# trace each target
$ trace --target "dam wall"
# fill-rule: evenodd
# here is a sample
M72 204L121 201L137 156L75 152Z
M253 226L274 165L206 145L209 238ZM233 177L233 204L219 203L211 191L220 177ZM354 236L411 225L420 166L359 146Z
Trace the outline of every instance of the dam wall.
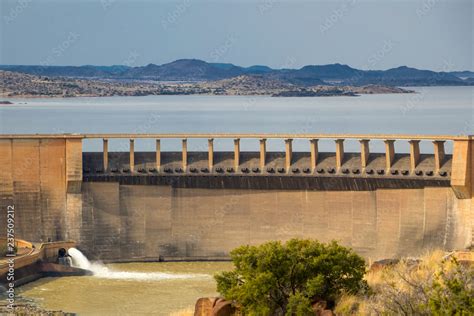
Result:
M429 249L459 250L472 247L474 220L472 208L472 168L473 146L471 137L354 135L336 136L305 136L309 141L309 152L291 152L291 138L285 138L285 152L266 152L265 137L260 137L260 152L241 152L234 135L234 152L215 152L210 137L208 152L187 152L187 138L208 138L207 135L191 135L183 139L183 150L179 152L161 152L158 139L176 135L132 135L157 139L156 152L135 152L132 138L129 152L108 152L108 135L4 135L0 140L0 202L3 211L9 205L14 205L16 237L32 241L75 240L78 247L90 258L115 261L122 260L207 260L228 258L230 250L242 244L257 244L270 240L287 240L291 238L313 238L323 241L338 240L370 260L404 256L416 256ZM104 137L104 151L100 153L82 152L82 139ZM317 138L324 137L335 139L335 152L322 153L317 150ZM386 139L386 153L371 153L368 146L370 137ZM360 139L361 153L344 153L343 140L350 137ZM410 154L395 153L393 141L410 141ZM419 153L419 141L434 141L434 154ZM444 140L453 142L453 155L444 152ZM1 224L6 223L6 212L1 212Z
M91 254L105 259L161 257L165 259L178 258L198 259L205 258L225 258L230 250L242 244L258 244L272 239L285 240L295 237L304 238L315 238L322 241L339 240L345 245L353 247L360 254L372 259L419 255L420 251L436 248L458 249L469 243L469 210L469 200L457 200L451 188L389 189L366 191L233 190L192 189L172 188L168 186L122 185L115 183L94 183L84 183L83 192L83 235L79 242Z

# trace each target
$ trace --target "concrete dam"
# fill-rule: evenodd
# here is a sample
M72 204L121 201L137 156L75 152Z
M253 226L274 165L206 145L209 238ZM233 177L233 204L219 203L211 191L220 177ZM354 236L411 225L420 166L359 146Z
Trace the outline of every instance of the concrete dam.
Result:
M6 227L6 208L13 204L15 211L15 237L31 241L75 240L79 248L90 258L117 261L176 260L207 260L226 259L233 248L243 244L257 244L270 240L286 240L294 237L313 238L323 241L337 240L370 260L406 256L417 256L430 249L460 250L472 247L474 223L473 196L473 174L474 140L472 136L364 135L214 134L77 134L37 135L0 135L0 180L1 226ZM156 150L149 152L135 151L135 139L150 139L156 142ZM180 139L182 148L179 152L161 151L162 139ZM83 142L89 139L101 139L103 146L102 152L83 152ZM129 147L121 152L109 152L109 139L128 139ZM226 139L233 144L234 151L214 151L214 139ZM188 152L188 143L196 139L207 139L206 150ZM241 151L240 139L255 139L255 151ZM318 140L334 141L334 151L321 152L318 147ZM268 139L281 140L282 152L267 151ZM307 151L293 152L293 139L301 139L307 142ZM348 153L343 149L347 141L357 142L360 150ZM371 141L384 141L384 151L371 152ZM399 153L394 150L396 141L408 144L409 152ZM428 153L421 152L420 143L431 143L433 150ZM444 149L447 142L452 148L452 154Z

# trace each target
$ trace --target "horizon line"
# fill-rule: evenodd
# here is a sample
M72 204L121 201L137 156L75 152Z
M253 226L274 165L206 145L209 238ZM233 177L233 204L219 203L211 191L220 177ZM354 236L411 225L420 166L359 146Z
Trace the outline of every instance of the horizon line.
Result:
M245 68L243 69L254 67L267 67L272 70L282 70L286 69L291 70L299 70L305 67L310 66L328 66L337 65L346 66L351 68L355 70L368 71L385 71L399 68L404 67L423 71L424 70L440 73L445 72L445 73L458 72L474 72L474 68L473 70L461 69L463 70L450 70L448 71L444 70L438 71L430 69L422 69L414 67L409 66L405 64L385 69L367 69L355 68L347 64L342 63L338 62L326 64L307 64L299 68L273 68L269 66L260 64L254 64L250 66L242 66L229 62L214 62L196 58L180 58L172 61L161 64L151 63L144 64L131 66L124 64L100 65L96 64L66 65L52 65L30 64L0 64L0 67L5 66L16 66L39 67L106 67L122 67L135 68L146 67L151 65L160 66L166 65L177 61L190 60L200 61L204 62L208 64L216 64L231 65L236 67Z

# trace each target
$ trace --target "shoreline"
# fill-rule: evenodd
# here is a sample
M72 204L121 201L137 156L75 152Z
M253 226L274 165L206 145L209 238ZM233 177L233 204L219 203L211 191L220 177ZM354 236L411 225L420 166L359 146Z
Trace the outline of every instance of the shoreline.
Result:
M28 302L23 302L19 303L15 303L13 309L8 308L8 305L4 304L0 304L0 315L38 315L59 316L70 316L77 315L76 313L66 312L59 310L60 311L46 309L34 302L26 303Z
M290 95L276 95L271 93L265 94L215 94L211 93L181 94L157 94L135 95L79 95L75 96L53 95L26 95L4 96L0 96L0 106L5 105L12 105L17 104L8 100L28 99L66 99L89 98L101 98L124 97L139 97L162 96L170 96L168 97L177 96L196 96L229 97L261 97L284 98L319 98L342 97L359 97L365 95L380 95L403 94L418 94L419 92L412 90L408 90L405 92L397 92L365 93L343 94L308 95L298 95L294 94ZM3 99L9 99L7 100L1 100ZM5 102L11 102L9 103L3 103Z
M174 82L158 82L152 83L140 81L134 82L90 80L73 78L51 78L4 71L0 71L4 87L0 95L0 101L4 98L8 99L49 98L102 97L144 96L161 95L172 95L239 96L253 97L258 96L281 97L320 97L343 96L358 96L364 94L400 94L413 93L415 91L400 87L380 84L350 85L314 84L310 85L296 84L259 76L240 76L221 80L190 83Z

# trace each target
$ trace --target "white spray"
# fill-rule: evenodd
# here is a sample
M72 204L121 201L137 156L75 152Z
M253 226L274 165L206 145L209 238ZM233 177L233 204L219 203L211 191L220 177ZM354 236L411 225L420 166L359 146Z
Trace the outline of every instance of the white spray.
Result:
M195 279L197 278L206 279L211 276L204 274L178 274L159 272L152 272L148 273L140 272L115 271L107 267L103 264L99 262L90 262L82 252L75 248L71 248L67 251L72 258L72 265L75 267L92 271L94 276L99 278L132 280L153 281L181 279Z
M82 252L75 248L70 248L68 249L68 253L72 258L72 263L73 267L75 267L83 269L90 270L90 268L91 264L87 258Z

